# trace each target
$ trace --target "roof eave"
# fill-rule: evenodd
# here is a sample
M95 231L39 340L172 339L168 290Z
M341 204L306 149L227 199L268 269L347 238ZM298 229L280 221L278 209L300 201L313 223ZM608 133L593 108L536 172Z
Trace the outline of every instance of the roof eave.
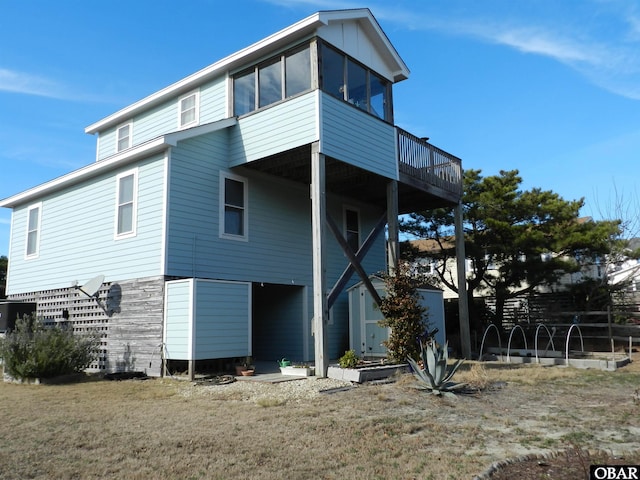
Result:
M0 201L0 207L12 208L70 186L97 175L128 164L134 161L163 151L172 146L176 146L178 142L234 126L238 122L234 116L188 129L160 136L122 152L84 167L25 191L7 198Z
M305 35L323 24L318 12L239 51L228 56L162 89L151 95L144 98L85 128L85 133L94 134L103 129L117 124L143 110L161 103L170 97L189 90L226 71L231 70L250 59L262 55L266 49L271 49L294 39Z
M272 50L305 36L317 30L320 26L327 25L332 21L355 19L364 20L378 41L380 47L385 49L393 66L394 76L394 82L407 79L409 75L409 70L368 8L360 9L321 11L313 14L287 27L176 82L155 93L140 100L92 124L85 128L85 133L94 134L104 129L118 124L134 116L136 113L159 104L171 97L188 91L220 74L238 67L265 54L268 50Z

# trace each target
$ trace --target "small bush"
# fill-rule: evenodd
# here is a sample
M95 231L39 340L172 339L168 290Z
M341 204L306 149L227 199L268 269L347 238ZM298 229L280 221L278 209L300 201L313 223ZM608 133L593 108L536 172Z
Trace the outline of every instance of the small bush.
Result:
M406 266L401 266L396 275L385 275L384 279L387 293L382 299L380 310L385 318L377 323L383 327L389 327L391 331L388 340L383 342L388 351L388 356L391 361L399 363L405 362L408 356L417 360L420 355L420 345L419 340L425 333L429 326L427 308L420 305L418 288L420 284L418 279L411 276L407 270Z
M41 320L33 316L26 315L16 321L15 329L9 333L0 342L0 356L3 360L5 372L18 379L33 378L47 378L79 372L85 369L96 359L97 353L98 339L96 335L74 335L72 328L65 325L59 325L45 326Z
M339 364L341 368L355 368L359 364L360 360L355 351L353 350L348 350L339 360Z

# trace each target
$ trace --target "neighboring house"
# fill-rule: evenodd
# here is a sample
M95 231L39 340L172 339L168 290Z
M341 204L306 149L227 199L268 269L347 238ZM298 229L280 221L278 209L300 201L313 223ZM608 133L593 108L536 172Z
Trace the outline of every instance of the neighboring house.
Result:
M348 297L345 288L396 262L398 214L458 204L462 190L460 160L393 125L392 85L409 77L409 70L368 9L318 12L153 94L87 127L85 131L98 137L95 163L1 201L0 206L13 209L7 291L10 300L36 302L38 314L48 320L71 322L77 331L99 329L102 337L102 352L93 369L108 371L131 369L161 376L165 360L171 370L185 365L192 375L203 361L223 362L250 355L259 360L315 360L318 374L326 373L327 359L340 357L349 343ZM94 299L83 294L88 280L98 290Z
M637 302L640 297L637 293L640 282L640 260L629 257L623 257L616 260L612 258L601 258L587 262L580 258L574 259L582 266L579 271L572 273L565 273L552 285L541 285L536 288L532 295L556 294L568 291L569 287L589 279L608 284L612 286L624 284L624 297L626 301ZM422 239L407 242L419 253L413 263L413 271L425 278L427 282L443 289L443 296L445 300L458 299L458 293L441 281L438 273L444 269L447 281L457 287L456 264L456 259L449 259L445 266L437 256L441 246L433 239ZM529 309L530 294L510 299L505 307L505 316L503 320L507 324L528 318L531 313ZM489 308L493 303L492 292L488 288L476 290L477 296L485 299ZM465 271L468 276L473 274L473 259L465 259ZM489 276L498 274L498 265L489 263L487 272ZM576 310L557 298L556 307L569 311ZM446 238L442 240L444 248L452 248L454 244L454 238ZM630 252L637 249L638 240L633 238L630 242ZM555 254L550 253L541 254L543 260L552 258ZM617 295L613 301L614 309L622 295Z

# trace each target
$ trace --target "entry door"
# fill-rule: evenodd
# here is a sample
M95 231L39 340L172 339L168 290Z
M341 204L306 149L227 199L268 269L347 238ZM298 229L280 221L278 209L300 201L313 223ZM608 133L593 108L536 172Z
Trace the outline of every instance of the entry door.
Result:
M389 335L389 329L385 327L381 327L378 323L383 317L370 294L365 287L362 287L360 298L361 299L362 331L363 345L365 350L364 355L368 356L383 357L387 355L387 351L382 342L387 340Z

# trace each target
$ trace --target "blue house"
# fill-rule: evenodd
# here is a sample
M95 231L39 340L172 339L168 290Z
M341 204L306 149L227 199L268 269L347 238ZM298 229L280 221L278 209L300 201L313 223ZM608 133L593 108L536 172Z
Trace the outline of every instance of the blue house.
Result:
M349 345L348 287L397 264L398 214L458 204L462 193L461 160L394 125L392 86L410 77L407 67L368 9L318 12L151 95L87 127L84 132L97 136L96 160L85 167L0 201L0 206L13 209L6 295L13 301L36 302L38 315L51 321L69 321L77 331L98 330L102 338L101 354L92 369L108 372L129 369L162 376L164 369L188 368L191 374L208 362L229 362L248 355L260 360L289 359L315 362L318 374L325 374L329 359L339 357Z

